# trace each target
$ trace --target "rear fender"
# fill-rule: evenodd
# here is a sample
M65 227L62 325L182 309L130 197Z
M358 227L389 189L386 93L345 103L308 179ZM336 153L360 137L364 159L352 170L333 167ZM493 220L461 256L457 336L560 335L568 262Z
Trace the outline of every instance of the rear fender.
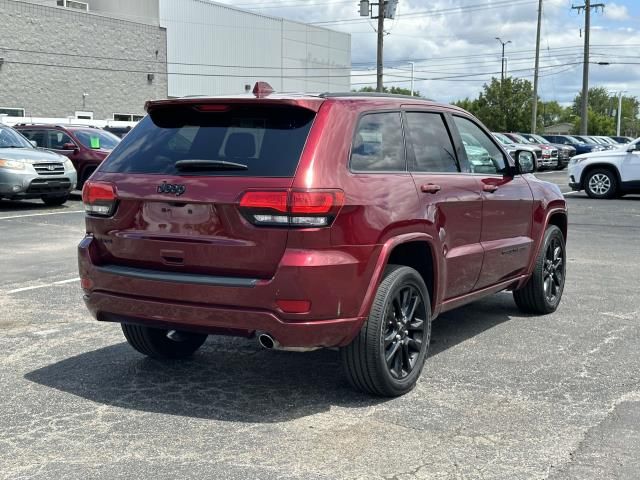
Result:
M535 240L535 246L534 253L531 258L527 274L524 279L519 282L515 289L518 289L524 286L533 272L534 267L543 243L545 232L550 224L550 220L553 215L559 213L567 217L567 209L564 207L557 207L555 208L550 208L546 213L544 221L544 228L541 228ZM562 232L565 236L565 243L566 241L566 232Z
M429 235L425 233L410 233L397 236L390 239L383 245L378 259L358 316L366 319L370 312L375 296L377 290L382 280L385 269L388 263L389 258L394 248L401 244L418 241L423 241L428 243L431 249L434 281L434 298L431 299L432 309L432 319L436 316L439 311L440 300L442 297L441 289L444 282L437 281L439 274L441 270L439 261L435 254L436 248L434 239Z

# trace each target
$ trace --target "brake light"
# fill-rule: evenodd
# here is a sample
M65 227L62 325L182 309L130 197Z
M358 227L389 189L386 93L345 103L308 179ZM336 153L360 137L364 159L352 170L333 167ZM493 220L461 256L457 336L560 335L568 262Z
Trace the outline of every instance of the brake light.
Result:
M226 112L230 110L230 106L229 105L219 104L199 104L194 106L194 108L199 111L204 112Z
M247 191L240 200L240 210L252 224L264 226L307 227L325 227L331 224L344 204L344 194L341 190L283 191Z
M287 213L287 197L288 193L285 191L250 191L245 193L241 200L240 204L241 208L262 209L267 209Z
M344 193L340 191L304 192L293 191L291 195L291 212L295 214L324 214L328 213L337 205L343 206L344 200Z
M86 212L93 215L106 216L111 216L114 212L117 199L114 186L110 183L102 182L87 181L84 185L82 193L83 204Z

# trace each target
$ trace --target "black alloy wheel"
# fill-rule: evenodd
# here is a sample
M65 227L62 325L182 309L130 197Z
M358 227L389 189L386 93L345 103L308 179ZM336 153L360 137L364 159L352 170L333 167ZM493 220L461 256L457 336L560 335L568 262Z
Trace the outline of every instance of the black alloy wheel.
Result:
M415 385L420 375L428 353L431 331L431 307L429 293L421 274L411 267L399 265L389 265L378 288L368 317L358 334L350 344L340 349L342 364L348 380L354 388L371 394L383 396L398 396L409 392Z
M547 246L543 268L543 281L545 297L548 303L553 305L557 304L559 295L561 294L564 284L564 249L559 237L555 236L550 239Z
M408 376L415 367L421 351L423 341L425 337L424 332L427 315L421 294L415 286L408 285L397 291L387 312L387 320L384 335L385 361L391 375L397 379L402 379Z
M531 277L523 287L513 292L514 299L518 307L524 312L538 314L548 314L553 312L557 309L563 293L566 277L566 250L564 236L561 230L555 225L550 225L545 232L542 245L538 253Z

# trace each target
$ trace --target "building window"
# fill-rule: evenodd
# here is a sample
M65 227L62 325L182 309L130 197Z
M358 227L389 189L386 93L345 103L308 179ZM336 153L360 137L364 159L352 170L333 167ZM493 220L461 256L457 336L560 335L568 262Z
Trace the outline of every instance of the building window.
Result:
M15 117L24 117L25 115L25 109L21 108L16 108L0 107L0 115L5 115Z
M114 113L113 116L113 120L116 121L137 122L141 120L142 120L143 116L142 115L132 114L128 114Z
M69 8L76 9L84 11L89 11L89 7L88 3L72 0L58 0L57 2L57 6Z
M75 113L75 117L76 119L89 120L93 120L93 112L81 111L76 111Z

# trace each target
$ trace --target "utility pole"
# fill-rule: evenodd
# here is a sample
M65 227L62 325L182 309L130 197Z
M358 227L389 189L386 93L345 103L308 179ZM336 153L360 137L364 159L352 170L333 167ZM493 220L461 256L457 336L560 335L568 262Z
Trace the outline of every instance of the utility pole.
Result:
M581 6L572 6L572 9L580 11L584 10L585 14L585 26L584 49L583 72L582 102L581 109L581 120L580 135L588 135L588 106L589 72L590 22L591 9L601 8L604 10L605 4L601 3L591 5L590 0L585 0L585 4Z
M384 16L385 4L384 0L379 0L378 9L377 45L377 92L383 92L383 54L384 32Z
M376 90L383 93L383 56L384 34L384 22L385 18L394 19L399 0L378 0L378 3L370 3L369 0L360 0L359 4L360 16L365 17L369 17L373 19L377 19L377 59ZM377 16L373 16L372 6L377 6Z
M536 46L535 61L534 76L533 95L532 114L531 133L536 134L537 120L538 96L539 63L540 47L542 11L543 0L539 0L537 27Z
M501 43L502 47L501 68L501 83L504 82L505 76L505 63L506 65L505 58L505 46L508 44L512 43L510 40L504 43L500 37L495 37L495 39Z

